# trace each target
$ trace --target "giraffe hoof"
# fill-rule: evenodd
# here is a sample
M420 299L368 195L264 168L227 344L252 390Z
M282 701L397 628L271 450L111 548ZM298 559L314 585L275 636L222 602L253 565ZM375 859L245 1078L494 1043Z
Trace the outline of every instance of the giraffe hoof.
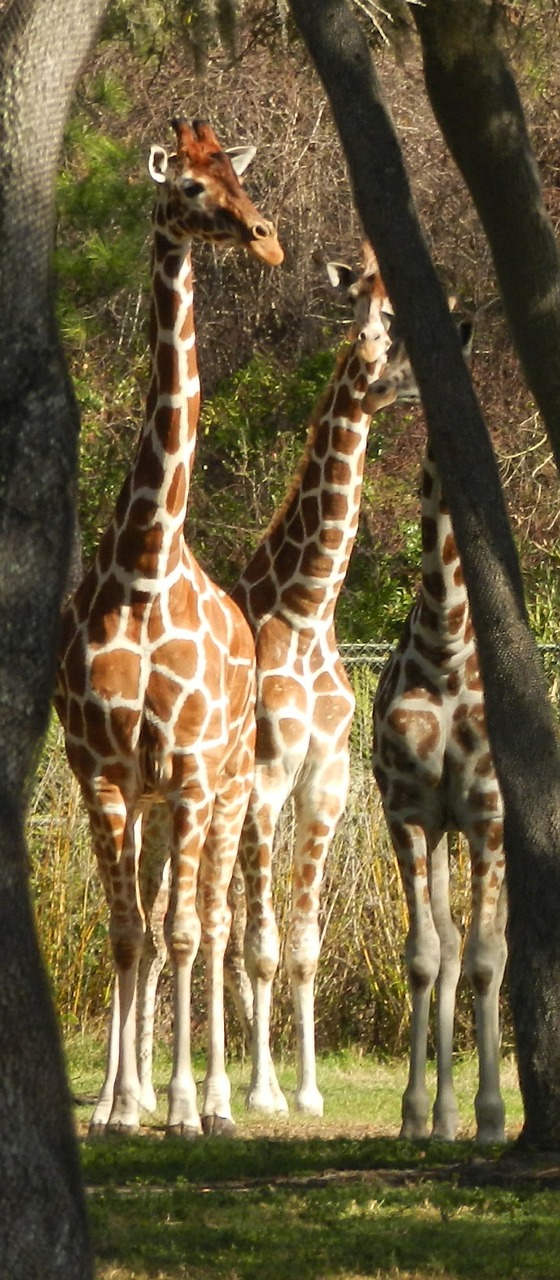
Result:
M176 1138L189 1141L193 1141L198 1139L202 1136L200 1128L194 1125L189 1125L182 1123L167 1125L165 1132L165 1139L174 1139Z
M105 1136L107 1126L105 1122L91 1121L88 1128L88 1137L93 1138L99 1138Z
M235 1131L235 1125L232 1119L215 1115L202 1116L202 1128L205 1136L209 1136L232 1137Z
M105 1133L125 1138L137 1135L140 1131L140 1125L137 1123L127 1123L123 1121L114 1120L116 1121L109 1121L105 1127Z

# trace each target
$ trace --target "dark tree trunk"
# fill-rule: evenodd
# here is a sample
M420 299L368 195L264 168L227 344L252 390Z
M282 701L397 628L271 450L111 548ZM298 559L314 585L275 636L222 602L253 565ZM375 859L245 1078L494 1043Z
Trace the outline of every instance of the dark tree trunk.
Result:
M542 415L560 469L560 255L551 223L546 213L540 179L515 81L499 42L499 8L494 0L464 0L453 5L444 0L431 0L427 7L414 6L414 15L422 42L425 80L432 107L451 152L469 188L489 242L507 315L526 377Z
M54 183L64 124L76 78L105 5L105 0L7 0L0 14L0 629L2 652L0 664L0 1164L3 1170L0 1215L0 1274L8 1280L85 1280L92 1272L85 1206L59 1033L39 949L30 901L24 827L30 778L49 714L60 603L67 576L74 523L72 496L75 484L78 416L57 334L49 267L54 219Z
M291 8L327 92L346 155L355 201L366 232L373 242L422 394L430 433L450 507L469 592L486 690L487 712L494 753L505 801L508 880L510 899L510 983L527 1140L543 1145L560 1142L560 760L545 679L534 641L527 625L519 566L490 439L460 352L458 340L419 225L395 132L380 89L367 45L346 0L290 0ZM462 106L467 119L471 100Z
M431 0L425 8L414 10L423 49L425 78L430 99L445 138L467 184L488 237L505 308L526 377L542 416L560 469L560 255L544 203L540 180L515 82L499 42L499 8L493 0L472 0L451 6L443 0ZM509 943L510 947L509 983L526 1117L524 1134L528 1141L552 1140L557 1136L560 1105L560 1000L557 966L560 901L557 865L559 817L555 787L543 793L543 780L549 777L546 736L540 742L538 709L529 705L517 729L536 752L525 787L517 790L517 814L511 802L508 820ZM530 844L528 861L511 827L520 820L520 805ZM507 658L516 662L514 649Z

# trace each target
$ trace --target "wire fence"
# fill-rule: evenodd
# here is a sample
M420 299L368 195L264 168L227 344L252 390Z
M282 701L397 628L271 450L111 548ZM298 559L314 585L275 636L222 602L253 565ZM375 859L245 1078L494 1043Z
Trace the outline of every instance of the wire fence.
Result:
M352 738L353 753L359 750L363 763L368 763L371 753L371 746L367 747L368 735L371 739L373 702L379 676L394 646L390 643L351 642L339 644L340 655L356 695L356 710ZM538 646L548 684L549 694L554 709L560 716L560 644L546 643ZM358 762L353 759L354 768Z

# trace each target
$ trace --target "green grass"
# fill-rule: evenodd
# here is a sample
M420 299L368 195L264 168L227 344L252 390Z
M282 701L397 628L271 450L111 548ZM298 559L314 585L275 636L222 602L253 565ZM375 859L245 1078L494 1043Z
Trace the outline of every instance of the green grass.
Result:
M295 1277L299 1280L361 1280L362 1276L387 1280L553 1280L560 1275L560 1174L552 1157L544 1164L518 1152L513 1142L481 1152L473 1142L472 1102L476 1086L476 1061L471 1055L456 1063L456 1086L463 1123L457 1143L410 1143L397 1140L401 1095L407 1071L405 1062L383 1062L352 1052L322 1057L317 1068L325 1102L323 1120L300 1117L293 1111L283 1120L258 1120L244 1112L243 1098L249 1076L249 1062L230 1064L236 1137L189 1142L162 1140L169 1058L166 1046L159 1046L154 1077L163 1097L157 1114L134 1140L111 1137L80 1142L99 1280L263 1280ZM83 1135L103 1070L103 1041L75 1037L66 1044L73 1092L83 1100L77 1107L78 1128ZM502 1079L509 1139L518 1134L522 1115L514 1061L509 1057L503 1062ZM293 1062L279 1062L277 1072L289 1098L294 1086ZM205 1061L196 1058L196 1077L202 1079Z
M357 1051L347 1051L322 1055L318 1060L318 1083L324 1098L325 1115L320 1119L298 1115L293 1108L295 1085L295 1065L292 1057L276 1061L278 1077L290 1105L290 1116L264 1120L245 1111L244 1100L250 1077L249 1059L232 1061L228 1067L232 1090L232 1110L240 1139L267 1136L294 1138L313 1136L373 1136L396 1137L399 1131L401 1098L406 1083L407 1063L405 1059L383 1061ZM68 1038L66 1049L72 1091L81 1102L77 1107L77 1119L80 1129L85 1129L102 1079L105 1059L104 1033L94 1038L76 1035ZM458 1059L455 1072L455 1084L461 1116L460 1138L467 1140L475 1136L473 1101L477 1086L477 1059L473 1053ZM146 1135L155 1137L163 1131L166 1108L166 1088L171 1070L169 1047L162 1041L157 1045L154 1068L154 1080L159 1099L156 1116L144 1115L143 1119ZM502 1087L506 1109L508 1136L515 1137L521 1125L522 1111L514 1059L509 1055L502 1063ZM195 1078L202 1082L205 1070L204 1056L198 1053L194 1062ZM428 1068L429 1088L435 1094L435 1067L431 1062Z

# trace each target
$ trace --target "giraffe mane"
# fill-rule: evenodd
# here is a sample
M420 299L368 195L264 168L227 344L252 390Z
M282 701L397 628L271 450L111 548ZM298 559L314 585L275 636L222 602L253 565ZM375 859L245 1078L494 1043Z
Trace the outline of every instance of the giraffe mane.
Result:
M308 462L309 456L331 392L332 386L338 378L341 366L348 356L351 344L346 344L338 354L330 379L317 401L312 411L307 431L306 444L297 468L288 487L282 502L276 511L261 538L261 542L265 541L282 521L291 502L300 487L301 479Z

